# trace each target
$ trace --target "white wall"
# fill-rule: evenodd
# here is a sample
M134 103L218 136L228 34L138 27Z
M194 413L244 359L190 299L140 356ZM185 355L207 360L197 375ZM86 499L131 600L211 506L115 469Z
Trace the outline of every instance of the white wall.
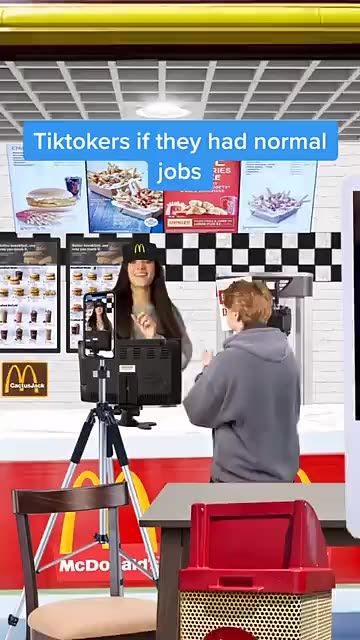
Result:
M313 369L314 401L318 403L341 403L343 399L343 358L342 293L341 283L323 282L315 282L314 287L313 312ZM215 287L214 283L189 282L169 283L168 287L170 295L182 313L194 345L194 359L185 373L184 392L192 383L194 375L199 369L201 354L204 348L214 349L216 340L215 320L216 316ZM322 242L328 247L329 237L325 232L337 232L341 230L341 194L343 178L360 173L360 146L353 143L342 143L340 147L339 160L335 163L321 163L319 168L316 194L313 231L323 233ZM73 402L78 400L78 376L76 356L64 353L53 355L34 356L30 359L46 359L50 366L50 400L63 406L65 402ZM5 145L0 145L0 231L10 231L14 230L7 166ZM65 285L63 281L63 313L64 315ZM63 335L62 344L64 349L66 335ZM14 356L1 358L14 360Z

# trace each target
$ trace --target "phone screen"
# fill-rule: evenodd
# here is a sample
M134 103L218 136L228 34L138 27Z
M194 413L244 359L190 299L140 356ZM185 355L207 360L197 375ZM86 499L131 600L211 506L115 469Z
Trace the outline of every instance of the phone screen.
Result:
M115 316L114 309L114 294L111 292L103 292L105 293L87 294L84 297L84 326L85 348L85 356L90 357L98 357L106 359L114 358L114 320Z

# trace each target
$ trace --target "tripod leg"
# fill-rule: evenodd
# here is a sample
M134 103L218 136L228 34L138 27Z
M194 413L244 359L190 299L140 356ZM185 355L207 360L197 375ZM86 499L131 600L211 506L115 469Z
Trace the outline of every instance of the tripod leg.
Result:
M69 466L60 489L65 489L69 487L78 464L80 461L91 432L94 422L94 411L92 410L89 414L82 428L71 457ZM46 526L34 558L35 571L38 569L59 514L51 514ZM25 591L23 588L15 614L9 614L8 619L9 629L4 640L9 640L12 630L17 624L22 611L25 600Z
M122 559L121 559L117 548L116 553L112 553L111 546L110 548L110 562L114 565L116 562L115 573L116 577L117 575L118 589L118 593L115 594L124 597L124 582L122 566ZM115 480L114 477L114 472L112 456L112 447L110 439L110 436L108 436L107 451L107 476L109 484L113 484ZM120 531L119 522L117 522L118 529L118 533L117 537L118 541L118 547L120 548L121 544L120 539ZM109 526L111 525L109 517ZM111 539L111 536L108 537Z
M115 418L113 418L112 429L111 428L114 449L120 465L123 471L128 487L130 498L138 523L142 515L140 504L131 474L127 455L119 428L116 422ZM147 530L139 525L140 532L146 552L150 562L154 581L157 582L158 578L158 565Z
M101 485L105 485L107 482L107 475L108 471L107 466L107 434L108 426L105 420L105 416L101 415L99 418L99 480ZM107 542L107 511L103 509L99 511L99 541Z

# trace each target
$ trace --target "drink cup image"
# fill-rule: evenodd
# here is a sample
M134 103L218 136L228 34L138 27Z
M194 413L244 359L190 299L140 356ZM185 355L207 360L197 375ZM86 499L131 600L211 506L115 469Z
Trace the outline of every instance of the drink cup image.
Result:
M72 335L74 335L76 336L80 334L80 324L76 323L77 324L72 325L71 330Z
M0 334L1 339L2 341L6 341L8 336L8 330L6 329L1 329Z
M52 311L50 310L46 310L45 315L45 323L50 323L51 321L52 315Z
M37 339L37 331L36 329L32 329L30 332L30 338L32 341L36 341Z
M0 324L4 324L7 323L8 313L7 309L0 309Z
M31 310L30 319L31 317L31 323L36 323L37 321L37 314L38 316L37 310L33 309L35 310Z
M22 311L18 310L16 312L15 318L15 322L19 324L20 323L22 322L22 318L23 316Z
M20 327L19 326L16 330L16 341L22 341L23 335L23 329Z
M46 331L46 341L49 342L51 341L52 337L52 329L47 328Z
M82 179L81 177L74 176L76 177L68 176L70 177L65 177L65 183L67 191L72 194L75 198L79 199L81 197L81 193Z

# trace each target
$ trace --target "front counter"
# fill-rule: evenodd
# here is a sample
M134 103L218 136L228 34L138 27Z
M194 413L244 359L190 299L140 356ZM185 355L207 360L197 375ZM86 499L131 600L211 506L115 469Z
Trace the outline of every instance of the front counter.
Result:
M22 410L4 401L1 406L0 445L0 481L1 527L7 534L0 560L0 589L15 589L23 586L14 517L11 512L11 489L53 489L61 487L77 437L90 407L79 404L62 408L57 405L36 403L26 404ZM191 426L182 407L145 409L140 418L158 423L151 432L123 427L122 433L143 512L167 483L209 482L212 447L211 431ZM301 448L301 463L297 482L344 482L344 468L343 405L307 405L302 408L299 428ZM65 560L38 576L40 588L79 588L101 587L107 585L108 551L100 546ZM97 529L97 516L93 514L81 514L75 520L68 516L59 518L43 559L43 564L70 553L76 549L91 542ZM343 549L330 550L330 555L339 583L360 583L360 548ZM121 542L126 552L149 568L131 507L126 507L121 513ZM73 479L75 486L98 481L98 453L97 430L95 425L82 462ZM123 562L126 585L131 586L148 586L146 579L131 562ZM42 516L33 517L34 547L38 544L46 522ZM159 533L150 529L150 536L155 552L159 555ZM116 468L116 477L122 479L120 469Z

